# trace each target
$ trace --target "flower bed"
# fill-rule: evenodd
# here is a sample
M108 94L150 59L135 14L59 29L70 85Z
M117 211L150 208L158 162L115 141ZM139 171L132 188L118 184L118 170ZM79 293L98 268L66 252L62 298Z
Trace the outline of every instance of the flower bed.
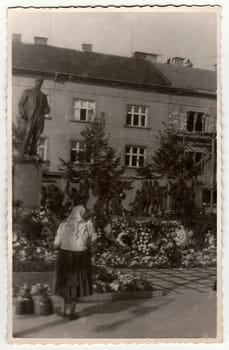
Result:
M152 291L153 289L151 282L146 279L146 278L142 276L138 276L134 273L124 273L120 271L107 268L103 266L98 267L94 268L93 279L94 280L93 284L93 288L95 293L111 292L116 292L139 291Z
M158 220L151 220L139 221L129 218L117 217L108 222L95 218L96 230L98 233L98 238L92 250L92 261L95 266L103 266L115 268L127 267L130 268L164 268L181 267L216 266L216 235L214 229L205 225L205 229L201 231L198 227L194 230L186 229L179 221L171 220L166 221ZM23 215L17 212L14 219L13 252L13 271L53 271L57 253L52 247L54 238L59 222L55 216L46 212L34 213ZM122 279L121 274L116 278Z
M151 268L191 267L204 266L215 266L216 262L216 238L213 230L205 234L202 245L199 246L200 237L196 239L193 231L184 227L179 221L154 221L150 220L143 222L139 222L128 219L116 218L113 222L111 232L104 237L102 230L98 228L99 238L93 252L93 262L101 265L114 267Z
M92 272L93 280L93 292L96 293L122 292L130 292L153 291L153 287L151 282L144 277L137 275L134 273L126 273L116 270L102 266L93 267L93 274ZM14 296L22 297L26 292L34 296L45 294L52 295L52 289L49 283L44 284L42 283L30 284L30 285L23 283L22 284L14 285Z

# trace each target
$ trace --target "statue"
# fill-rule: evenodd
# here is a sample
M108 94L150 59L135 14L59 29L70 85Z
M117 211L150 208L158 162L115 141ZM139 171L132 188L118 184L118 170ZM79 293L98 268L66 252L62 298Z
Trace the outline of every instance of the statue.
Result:
M18 107L20 116L23 120L25 124L25 132L22 144L21 152L21 156L37 156L37 147L40 136L44 129L45 115L50 112L50 108L48 104L47 97L40 89L43 83L43 79L39 78L35 78L35 86L31 89L25 89L20 99Z

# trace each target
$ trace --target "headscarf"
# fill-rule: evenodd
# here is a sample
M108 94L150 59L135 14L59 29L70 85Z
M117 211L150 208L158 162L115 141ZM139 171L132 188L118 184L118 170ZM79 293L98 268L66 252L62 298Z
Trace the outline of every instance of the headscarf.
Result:
M74 231L74 234L76 239L78 238L79 228L80 223L84 223L84 220L82 216L83 216L86 211L86 209L81 205L74 207L73 208L70 215L69 215L67 219L67 223L71 226Z

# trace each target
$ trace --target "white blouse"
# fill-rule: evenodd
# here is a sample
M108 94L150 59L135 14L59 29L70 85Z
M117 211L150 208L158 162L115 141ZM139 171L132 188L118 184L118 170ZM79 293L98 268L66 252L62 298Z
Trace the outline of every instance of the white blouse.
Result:
M91 243L96 240L97 236L94 230L94 226L90 220L86 222L83 221L76 223L77 231L76 233L72 225L67 222L61 223L57 231L56 238L55 236L54 246L58 247L64 250L75 251L83 251L87 250Z

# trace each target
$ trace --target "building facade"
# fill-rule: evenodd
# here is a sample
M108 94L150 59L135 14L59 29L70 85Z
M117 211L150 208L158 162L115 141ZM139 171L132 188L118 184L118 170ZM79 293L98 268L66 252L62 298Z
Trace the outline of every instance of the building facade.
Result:
M124 57L94 53L90 45L84 45L82 51L70 50L47 45L47 40L40 38L35 38L35 44L22 44L20 36L14 36L12 50L12 120L16 121L18 114L18 101L24 89L32 87L34 77L41 76L45 79L41 90L47 94L51 112L46 116L45 129L40 140L39 153L47 165L44 172L44 182L57 182L61 186L60 158L66 161L79 162L82 157L86 157L82 141L81 132L87 124L93 122L93 117L103 114L106 121L106 130L109 137L110 144L121 158L121 165L125 167L125 177L135 179L135 188L139 186L139 177L136 172L137 168L143 166L145 160L150 160L158 146L157 136L159 131L163 129L163 122L173 124L177 129L181 138L187 145L187 151L192 155L194 162L202 162L202 174L197 196L197 203L205 202L212 205L214 201L215 181L215 159L216 109L216 72L207 71L183 66L181 60L172 64L156 63L156 55L138 52L132 57ZM135 194L132 190L125 202L133 200Z

